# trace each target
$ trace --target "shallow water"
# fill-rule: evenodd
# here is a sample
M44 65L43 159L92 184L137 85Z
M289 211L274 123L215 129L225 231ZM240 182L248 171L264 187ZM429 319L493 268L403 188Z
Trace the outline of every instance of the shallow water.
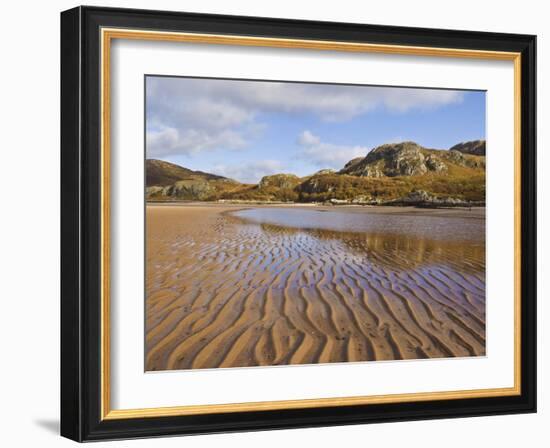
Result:
M397 235L453 241L485 242L485 220L476 216L471 218L451 217L444 217L414 214L373 213L363 212L355 213L340 210L276 208L265 208L243 209L230 214L253 223L278 225L289 228L313 230L325 230L337 232L348 232Z

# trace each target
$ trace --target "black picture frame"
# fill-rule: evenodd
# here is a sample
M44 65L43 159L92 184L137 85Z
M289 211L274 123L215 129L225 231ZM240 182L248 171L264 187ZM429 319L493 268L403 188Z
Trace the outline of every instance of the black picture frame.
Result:
M92 7L78 7L61 13L61 436L80 441L290 428L536 412L536 78L536 36L526 35L324 22ZM104 27L327 41L384 44L422 47L453 48L521 53L521 305L520 310L521 332L521 394L511 396L295 409L138 418L101 419L101 254L100 250L101 212L100 29Z

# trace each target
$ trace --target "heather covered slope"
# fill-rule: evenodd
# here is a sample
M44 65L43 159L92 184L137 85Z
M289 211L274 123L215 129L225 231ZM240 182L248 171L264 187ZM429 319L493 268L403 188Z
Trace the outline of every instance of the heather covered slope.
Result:
M476 141L463 142L456 145L450 148L450 150L454 150L462 152L466 154L479 155L485 156L486 152L486 140L474 140Z
M241 185L241 184L231 179L216 175L199 171L194 171L175 164L159 160L149 159L146 162L146 174L147 198L161 200L212 200L217 197L220 193L227 190L231 190Z
M485 140L461 143L447 150L425 148L413 142L386 144L372 149L366 156L350 160L340 171L322 170L310 176L301 178L293 174L277 174L263 177L257 185L245 184L213 174L190 170L167 162L147 160L147 198L151 200L251 201L318 202L377 204L472 205L483 205L485 200Z
M198 179L202 179L210 181L228 179L221 176L216 175L199 171L194 171L169 162L155 159L146 159L146 186L169 186L176 182L181 180Z

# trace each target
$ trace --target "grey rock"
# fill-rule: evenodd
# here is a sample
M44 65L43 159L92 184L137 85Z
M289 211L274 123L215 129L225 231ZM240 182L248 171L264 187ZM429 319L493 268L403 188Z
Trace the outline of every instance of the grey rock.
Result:
M451 147L450 150L458 151L466 154L477 155L481 155L486 156L486 140L476 140L474 141L462 142L458 144Z
M264 176L260 181L258 185L259 189L264 189L269 187L273 187L287 189L291 189L295 187L300 183L301 179L297 176L293 174L273 174L275 175Z

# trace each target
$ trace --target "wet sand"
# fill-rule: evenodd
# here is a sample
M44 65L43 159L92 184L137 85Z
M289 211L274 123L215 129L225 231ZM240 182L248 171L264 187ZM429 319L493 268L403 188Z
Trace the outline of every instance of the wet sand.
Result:
M388 207L273 206L209 204L147 204L146 283L146 371L159 370L300 364L335 362L478 356L485 355L485 209L456 209L440 210Z

